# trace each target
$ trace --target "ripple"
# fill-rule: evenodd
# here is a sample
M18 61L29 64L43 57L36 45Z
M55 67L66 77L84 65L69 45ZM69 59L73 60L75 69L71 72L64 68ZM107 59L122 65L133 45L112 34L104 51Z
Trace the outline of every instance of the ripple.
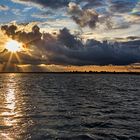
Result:
M56 139L65 140L108 140L112 139L117 140L139 140L140 136L139 132L140 128L140 96L139 92L140 82L140 76L132 75L96 75L92 74L86 75L77 74L73 75L65 74L16 74L12 75L8 74L4 75L0 74L0 111L0 132L5 136L9 139L15 139L52 140ZM1 140L1 133L0 138Z
M68 137L60 138L55 139L57 140L95 140L93 138L87 135L80 135L76 136Z
M112 123L98 122L94 122L96 123L86 123L81 126L83 126L89 128L97 128L95 127L102 128L111 128L112 127Z

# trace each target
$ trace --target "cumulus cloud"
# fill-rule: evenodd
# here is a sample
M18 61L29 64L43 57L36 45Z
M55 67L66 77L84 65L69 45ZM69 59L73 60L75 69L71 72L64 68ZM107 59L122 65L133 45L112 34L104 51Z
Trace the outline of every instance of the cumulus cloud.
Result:
M85 5L83 8L79 5L75 3L71 3L73 2L69 3L68 9L68 13L70 14L72 19L81 27L88 27L92 29L96 27L100 28L101 26L108 30L109 29L120 29L129 28L130 26L130 24L125 20L123 16L113 15L113 14L108 12L104 13L100 14L102 13L97 13L97 12L92 6L92 9L87 9L87 6L85 9ZM100 3L99 5L101 6Z
M68 11L72 18L76 23L82 27L89 26L87 27L93 28L95 27L97 22L98 22L98 16L99 16L97 12L93 9L87 9L85 10L80 7L80 6L75 3L69 3Z
M87 40L85 43L78 37L76 35L72 35L69 31L69 30L65 28L59 31L59 33L54 35L49 33L42 33L40 32L40 28L36 25L32 27L32 31L28 32L23 31L19 31L17 30L18 26L16 25L2 25L1 29L7 36L13 39L17 40L26 44L28 44L28 49L30 53L29 55L26 51L24 52L18 52L18 54L21 60L22 64L50 64L71 65L94 65L92 64L101 65L105 65L109 64L118 65L127 65L133 63L140 62L140 40L136 40L125 42L120 42L110 43L106 41L102 42L92 39ZM1 60L4 62L8 61L8 52L3 51L0 55ZM18 63L16 57L11 60L14 63ZM7 56L5 54L6 52Z
M65 29L60 30L60 32L57 37L60 42L61 40L61 43L69 48L74 49L78 49L78 48L83 46L83 45L80 39L78 39L78 37L74 35L70 34L69 30L67 28L63 28Z
M8 25L10 26L6 25L2 25L4 26L1 26L1 29L6 35L15 40L17 40L26 44L36 43L36 42L41 40L41 35L42 35L39 30L41 29L36 25L35 24L32 28L32 31L30 32L20 31L16 30L18 29L18 26L14 25Z

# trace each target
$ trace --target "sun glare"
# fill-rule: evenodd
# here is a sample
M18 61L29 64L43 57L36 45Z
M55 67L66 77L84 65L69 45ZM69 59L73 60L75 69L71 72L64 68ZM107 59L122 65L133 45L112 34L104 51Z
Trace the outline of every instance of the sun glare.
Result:
M10 41L6 43L6 48L8 51L13 53L21 51L22 45L22 43L20 43L14 40L10 40Z

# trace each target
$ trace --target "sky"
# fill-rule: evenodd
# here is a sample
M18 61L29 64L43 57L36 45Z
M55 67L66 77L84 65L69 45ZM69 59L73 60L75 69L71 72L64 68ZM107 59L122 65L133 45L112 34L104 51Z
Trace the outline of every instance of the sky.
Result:
M110 71L110 67L112 67L114 71L120 69L120 65L125 71L130 70L129 66L133 65L137 66L140 62L140 0L0 0L0 5L0 71L9 71L24 69L34 71L37 69L39 71L45 67L45 72L50 70L54 71L81 70L95 70L95 66L100 68L96 70L107 70L106 65ZM6 45L11 43L11 39L19 43L20 49L15 52L11 52ZM136 68L137 71L140 68ZM115 67L118 66L118 69Z

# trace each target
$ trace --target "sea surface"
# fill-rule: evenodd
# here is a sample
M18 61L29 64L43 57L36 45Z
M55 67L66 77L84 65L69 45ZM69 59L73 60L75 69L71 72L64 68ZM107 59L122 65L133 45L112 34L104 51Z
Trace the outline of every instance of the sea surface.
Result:
M0 140L70 140L140 140L140 75L118 74L0 74Z

